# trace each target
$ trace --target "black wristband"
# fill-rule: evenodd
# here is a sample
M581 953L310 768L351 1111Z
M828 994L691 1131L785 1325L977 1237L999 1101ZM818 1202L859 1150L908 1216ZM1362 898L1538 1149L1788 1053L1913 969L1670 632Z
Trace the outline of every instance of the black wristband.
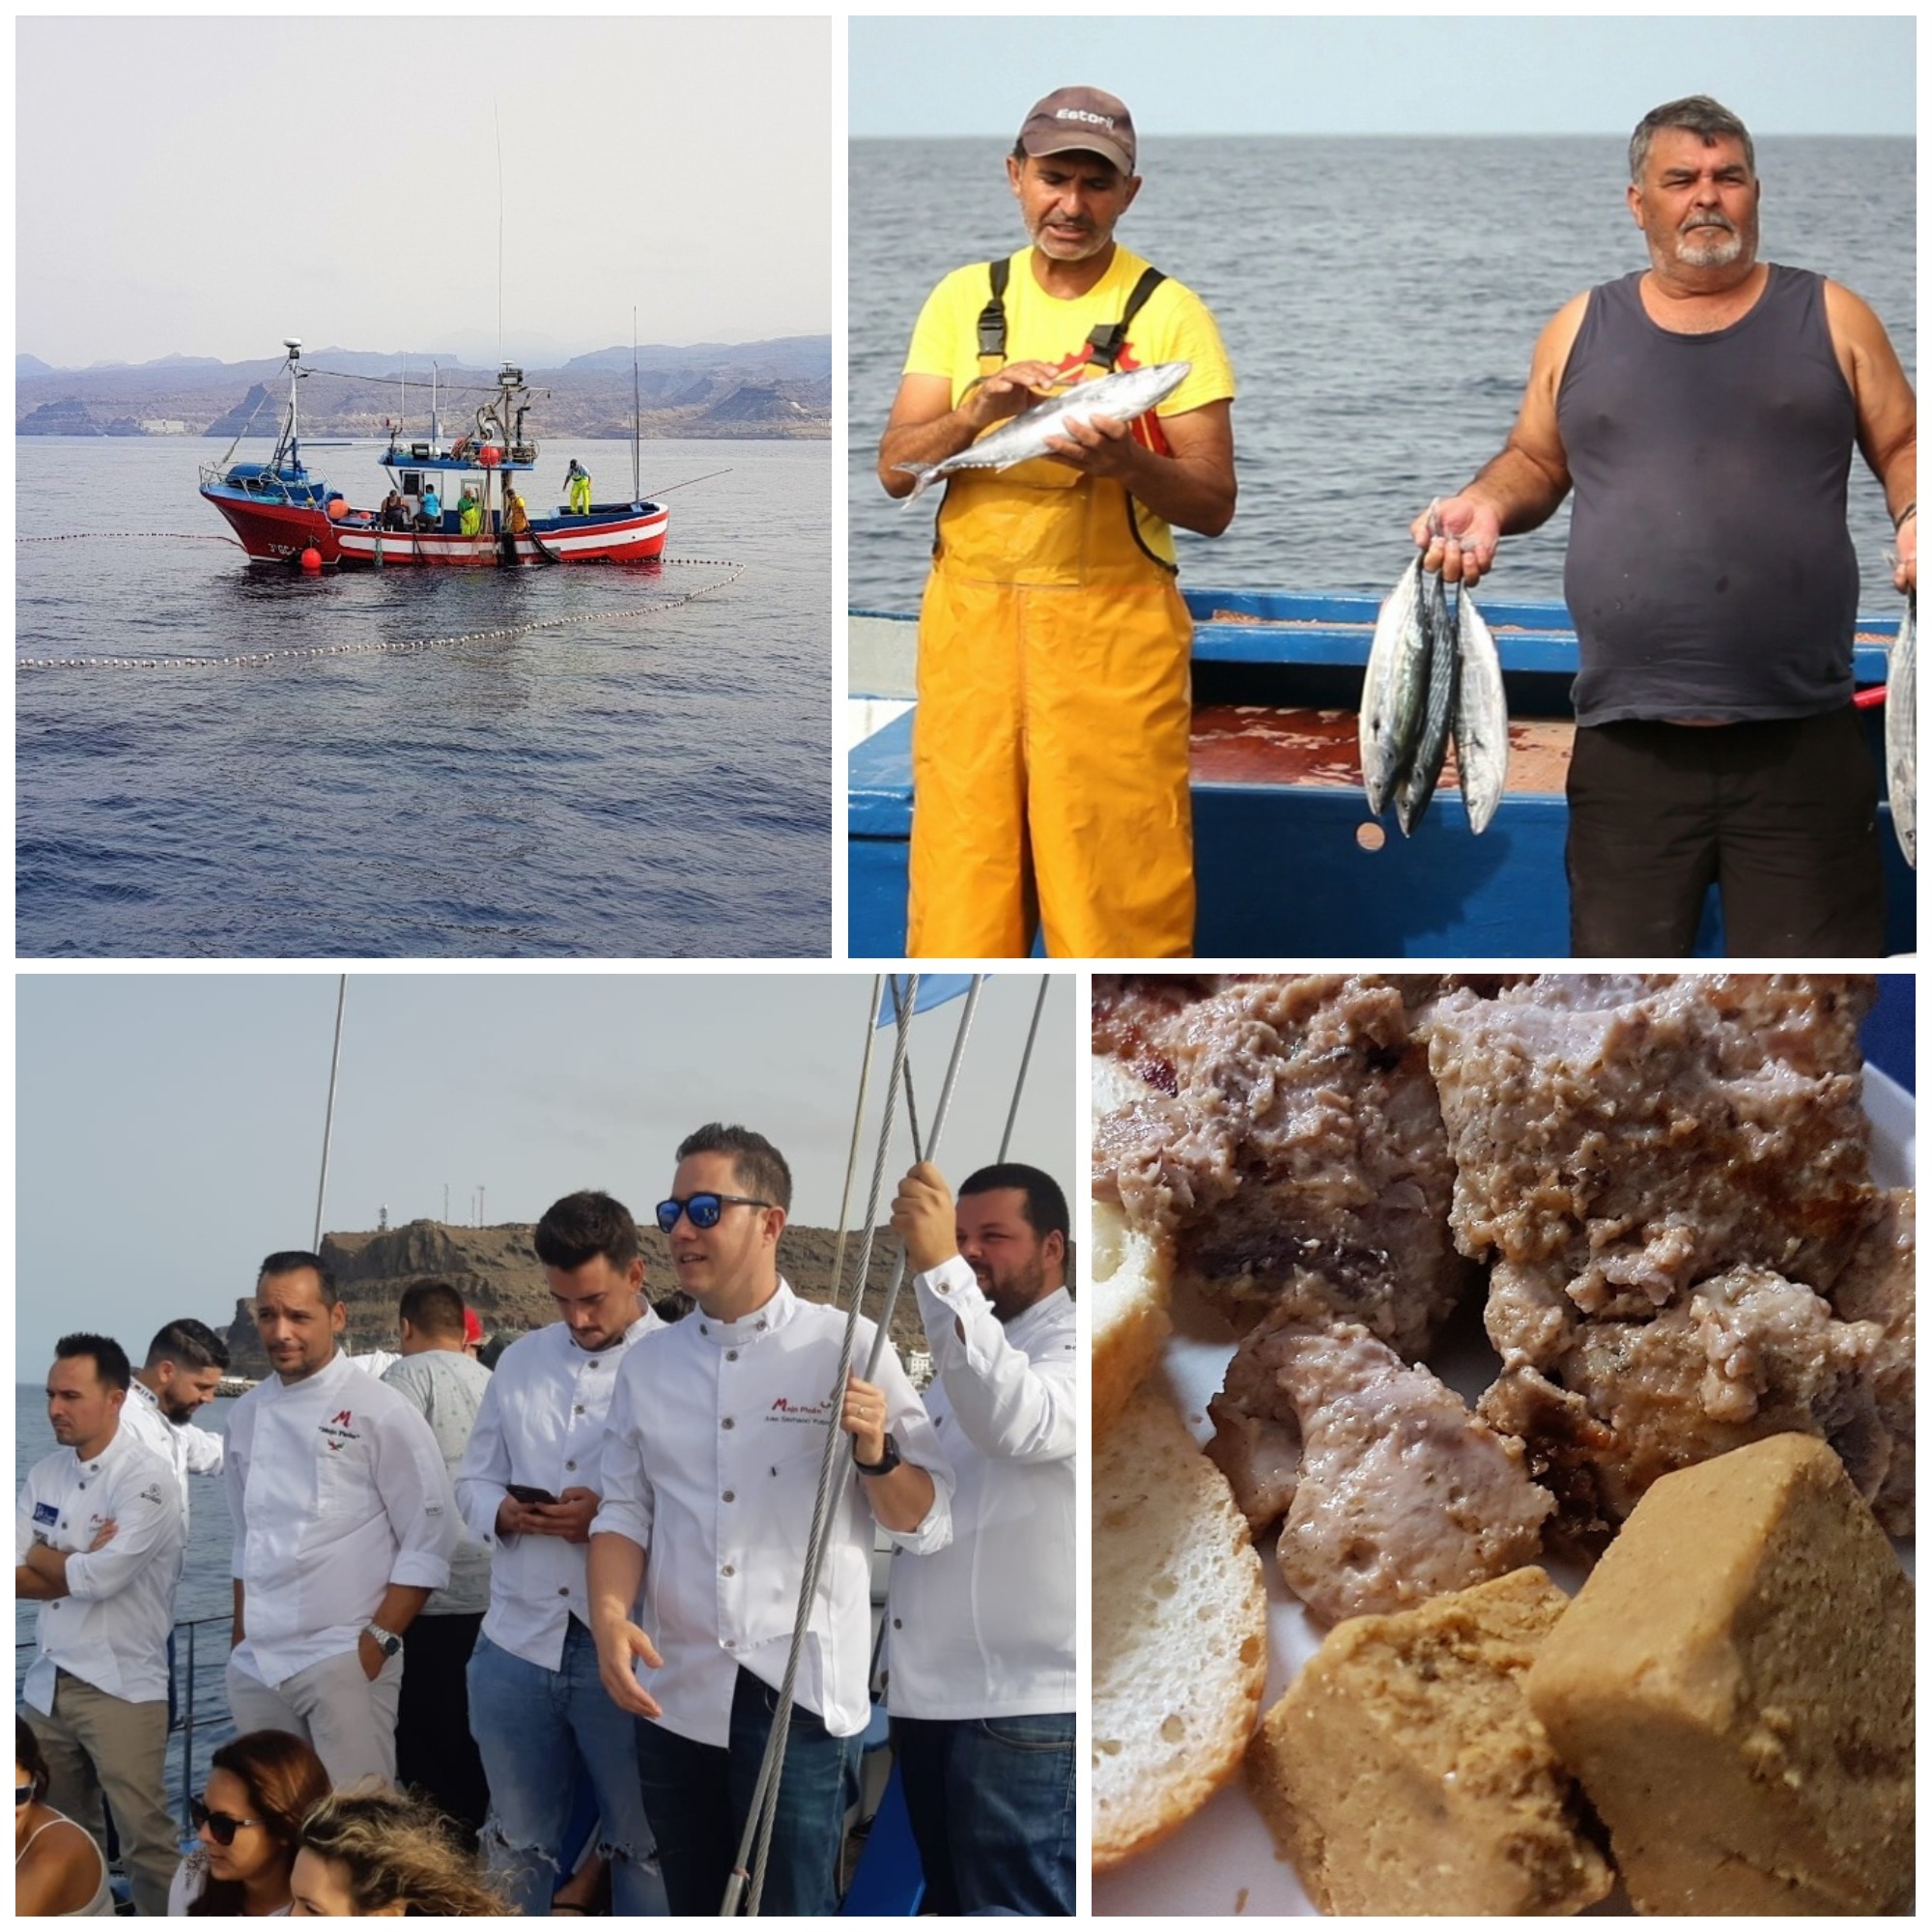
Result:
M1917 508L1916 499L1901 510L1893 520L1894 533L1901 528L1904 522L1916 516Z
M871 1477L884 1476L900 1465L901 1458L895 1438L889 1431L884 1436L882 1457L876 1463L868 1463L858 1459L855 1437L853 1448L854 1466L861 1474Z

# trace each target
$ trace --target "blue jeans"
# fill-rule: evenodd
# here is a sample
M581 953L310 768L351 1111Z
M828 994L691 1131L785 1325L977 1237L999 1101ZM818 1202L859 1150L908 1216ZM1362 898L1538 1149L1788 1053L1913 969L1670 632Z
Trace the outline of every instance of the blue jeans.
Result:
M548 1917L552 1896L564 1876L558 1865L579 1778L586 1778L597 1797L602 1821L596 1847L611 1862L613 1913L622 1916L660 1916L668 1910L655 1840L639 1791L636 1720L615 1707L600 1683L595 1647L587 1628L571 1619L558 1669L547 1671L479 1636L468 1668L469 1721L490 1787L490 1816L481 1839L487 1867L500 1881L515 1913Z
M927 1887L923 1910L949 1917L999 1909L1031 1916L1070 1916L1074 1909L1074 1717L1071 1713L952 1720L894 1719L892 1730L908 1810Z
M720 1911L751 1806L779 1694L752 1673L739 1669L727 1747L699 1745L648 1721L639 1726L639 1755L644 1805L659 1832L669 1910L678 1915L716 1916ZM813 1713L795 1705L788 1731L776 1817L759 1908L761 1916L825 1916L838 1909L838 1869L845 1814L856 1789L859 1738L834 1738Z

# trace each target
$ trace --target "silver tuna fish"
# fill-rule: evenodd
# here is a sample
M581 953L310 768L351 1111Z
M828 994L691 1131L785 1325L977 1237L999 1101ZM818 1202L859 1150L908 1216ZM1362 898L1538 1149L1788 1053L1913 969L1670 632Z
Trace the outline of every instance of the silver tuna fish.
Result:
M1191 372L1191 363L1183 361L1153 365L1078 384L1065 394L1039 404L938 465L899 464L894 467L916 477L915 488L904 500L910 504L934 483L962 469L1002 469L1046 455L1049 438L1065 439L1068 423L1085 424L1099 416L1131 422L1173 393Z
M1894 830L1908 863L1916 868L1916 590L1909 595L1906 612L1901 618L1896 640L1889 653L1886 700L1885 742L1888 786Z
M1440 776L1453 721L1459 679L1458 633L1449 616L1442 578L1432 574L1424 603L1426 687L1422 719L1408 769L1397 792L1397 817L1405 837L1411 836L1425 815Z
M1457 696L1454 739L1460 787L1472 834L1481 834L1491 821L1505 790L1509 749L1507 702L1496 644L1465 584L1459 598L1458 634L1460 682Z
M1419 682L1413 674L1417 654L1426 651L1422 629L1426 600L1418 552L1380 607L1368 662L1359 710L1359 748L1369 810L1378 814L1383 810L1411 759L1426 680Z

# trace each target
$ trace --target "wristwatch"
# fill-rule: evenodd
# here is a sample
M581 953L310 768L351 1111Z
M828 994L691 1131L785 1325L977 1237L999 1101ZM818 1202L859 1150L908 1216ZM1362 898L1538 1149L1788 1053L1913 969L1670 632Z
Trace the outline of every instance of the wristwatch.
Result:
M883 1452L880 1460L874 1464L859 1460L854 1441L854 1465L861 1474L871 1477L883 1476L899 1466L902 1459L894 1435L889 1431L883 1437Z
M364 1626L364 1633L374 1639L385 1660L394 1656L403 1648L403 1638L371 1621Z

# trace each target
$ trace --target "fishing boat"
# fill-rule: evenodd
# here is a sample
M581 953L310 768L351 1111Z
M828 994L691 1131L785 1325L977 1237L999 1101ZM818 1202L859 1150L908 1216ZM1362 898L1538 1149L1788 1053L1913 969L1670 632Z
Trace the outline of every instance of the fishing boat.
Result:
M1511 724L1509 787L1486 832L1472 836L1451 765L1412 839L1369 811L1362 790L1357 708L1379 600L1364 595L1200 589L1183 592L1194 619L1191 782L1198 898L1196 955L1215 959L1562 958L1569 952L1565 783L1576 723L1569 694L1577 667L1576 633L1563 604L1482 600L1502 662ZM849 615L848 945L853 959L903 957L912 790L914 616L857 611ZM1916 877L1898 845L1881 778L1878 804L1890 954L1916 952ZM1855 632L1855 678L1867 701L1884 686L1897 618L1860 615ZM1695 944L1698 956L1723 955L1722 919L1713 892ZM1864 703L1859 712L1881 775L1883 704Z
M311 551L322 567L501 567L525 565L648 562L663 555L668 534L668 510L649 500L595 503L580 514L560 505L553 515L526 505L521 520L513 514L519 480L533 473L540 452L525 429L529 392L521 369L505 362L497 376L497 394L474 412L474 428L451 440L442 437L434 410L428 438L410 439L396 426L379 463L389 478L389 512L351 507L344 494L304 465L298 424L298 384L313 372L300 365L300 342L286 341L289 400L276 449L268 463L231 462L232 454L201 471L201 495L226 518L251 560L295 562ZM474 531L464 531L458 499L466 484L475 492L479 508Z

